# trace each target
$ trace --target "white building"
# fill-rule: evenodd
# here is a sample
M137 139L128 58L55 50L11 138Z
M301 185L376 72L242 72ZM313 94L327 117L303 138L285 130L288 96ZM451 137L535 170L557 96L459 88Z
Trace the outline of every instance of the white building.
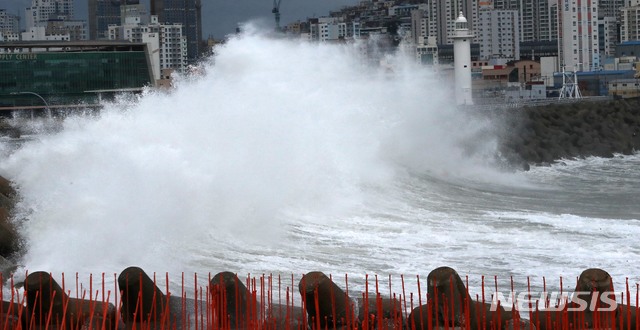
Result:
M309 31L308 33L301 33L300 35L303 40L316 41L331 42L349 39L358 39L361 35L360 22L358 21L345 22L342 18L334 17L322 17L318 18L314 18L308 19Z
M419 63L436 67L439 63L438 56L438 49L435 36L427 38L422 38L421 36L416 46L416 58Z
M26 31L22 33L22 40L29 40L33 41L37 40L74 41L88 39L88 27L86 21L74 20L74 15L73 0L32 0L32 5L25 12L25 19Z
M163 69L173 69L179 72L183 72L187 67L187 38L182 34L183 24L159 24L157 16L152 15L149 24L141 24L142 18L139 16L126 16L124 25L109 25L108 36L110 40L128 40L132 42L147 43L152 60L152 66L155 79L160 79L160 74Z
M28 28L26 31L21 33L22 40L27 41L73 41L88 40L86 21L53 20L49 20L46 24Z
M16 41L20 41L20 34L18 33L8 33L0 32L0 42Z
M13 34L19 32L19 17L15 15L10 14L4 9L0 9L0 33L7 34Z
M520 56L520 26L519 15L517 10L484 9L479 11L479 19L476 28L477 39L480 47L480 59L485 60L499 58L513 60L519 60Z
M391 6L388 10L388 16L397 16L401 17L403 16L405 17L410 15L412 11L420 8L420 6L424 6L424 4L411 4L409 5L397 5Z
M48 20L46 27L46 34L68 34L71 41L88 40L88 29L87 22L83 20Z
M566 71L593 71L600 68L600 58L598 40L598 0L583 0L579 2L574 0L561 0L559 12L559 29L558 48L560 61L560 65L565 67Z
M19 28L19 16L9 14L5 9L0 9L0 42L7 41L20 41Z
M554 74L559 71L558 58L556 57L540 57L541 71L541 78L544 82L546 86L550 87L554 86Z
M411 34L412 40L414 44L418 44L420 39L420 38L425 39L429 37L429 20L426 14L425 10L420 9L416 9L411 11L410 15L411 19ZM435 38L435 34L433 37Z
M32 4L31 7L27 8L25 14L25 23L27 28L44 25L51 19L59 19L72 20L74 17L74 11L73 0L32 0Z
M620 22L621 14L621 10L625 5L627 3L635 1L623 0L599 0L598 13L598 18L599 38L601 61L602 62L604 58L611 57L615 57L615 52L616 46L620 39L621 38L619 30L621 26Z
M496 9L503 9L518 10L520 22L520 42L531 42L556 40L558 35L558 0L493 0L493 2L488 2L490 7Z
M428 17L429 31L429 36L436 36L438 44L453 44L453 39L455 32L455 21L458 17L459 12L463 12L468 21L470 31L474 31L478 18L478 0L426 0L428 6L426 8Z
M630 6L622 8L620 11L621 13L620 28L621 38L621 42L625 42L637 40L640 40L640 1L634 0L630 2Z
M610 16L607 16L599 18L598 23L598 34L600 49L599 49L601 58L611 57L615 57L615 50L617 42L618 32L618 26L619 22L618 17Z
M330 17L320 17L318 21L319 41L331 41L342 40L347 37L347 24L336 18Z
M21 33L21 40L24 41L70 41L71 39L69 32L59 34L51 33L47 34L46 27L42 26L30 27L27 31Z

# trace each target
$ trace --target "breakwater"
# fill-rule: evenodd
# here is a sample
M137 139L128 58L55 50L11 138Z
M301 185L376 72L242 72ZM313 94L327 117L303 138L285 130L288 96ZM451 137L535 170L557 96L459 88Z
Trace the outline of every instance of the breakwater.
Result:
M543 165L552 163L562 159L583 158L592 156L603 157L612 157L615 153L628 155L640 150L640 98L613 100L596 98L570 102L564 101L524 104L478 106L466 109L472 117L479 114L491 120L499 142L499 152L504 159L515 165ZM31 135L32 128L18 127L0 117L0 136L20 137L24 130ZM55 128L60 125L51 125Z
M582 158L591 156L604 157L611 157L615 154L632 154L640 149L640 99L622 99L620 100L594 101L587 100L570 103L555 103L539 106L525 106L515 109L501 109L483 112L497 122L501 154L511 162L518 164L542 165L552 163L561 159Z

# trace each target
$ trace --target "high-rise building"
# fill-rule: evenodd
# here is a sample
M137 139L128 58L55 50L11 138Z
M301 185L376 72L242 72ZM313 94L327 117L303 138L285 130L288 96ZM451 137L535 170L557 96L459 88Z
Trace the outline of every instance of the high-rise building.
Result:
M428 18L424 10L418 9L414 9L416 10L411 11L411 35L413 43L416 45L420 43L421 37L424 39L428 38L429 34L428 26L429 28Z
M479 13L478 27L475 32L477 36L480 47L480 59L492 59L496 58L512 60L518 60L520 57L520 30L519 14L517 10L481 9Z
M330 17L321 17L318 21L319 41L333 41L344 40L347 36L347 24L336 18Z
M546 21L547 19L546 17L541 18L541 21L545 21L543 24L547 24L549 27L547 31L542 30L540 36L541 40L545 40L549 41L553 40L557 40L558 36L558 9L559 7L557 3L552 3L550 2L548 6L548 19L548 23Z
M493 9L514 10L518 10L520 19L520 42L535 42L557 40L557 5L551 0L493 0Z
M92 40L108 39L108 25L119 25L123 23L121 19L121 5L138 5L140 0L89 0L88 7L89 17L89 38Z
M181 24L163 24L159 23L157 16L152 15L149 20L142 16L129 16L124 19L124 24L120 25L109 25L108 34L110 40L126 40L136 43L146 43L150 53L150 58L155 79L160 79L160 72L164 69L173 69L182 73L186 68L187 64L187 41L182 32L183 28Z
M559 32L558 44L560 64L565 67L567 71L591 71L599 69L600 65L600 57L598 41L598 0L584 0L577 2L558 0L560 8L559 13Z
M0 9L0 32L5 33L19 33L19 16L15 15L9 14L6 9Z
M455 34L455 21L461 11L468 21L470 31L474 31L478 18L478 0L427 0L428 8L427 8L429 24L429 30L435 32L436 39L438 44L453 44L453 37Z
M62 41L83 40L87 40L87 26L86 21L74 20L74 0L32 0L31 7L26 8L26 31L22 33L22 40L28 40L32 41L41 40L58 40Z
M615 56L615 52L616 46L620 41L620 34L618 28L620 25L620 20L616 17L610 16L606 16L598 19L598 37L599 51L602 58L611 57Z
M599 0L598 11L598 18L607 17L619 17L619 12L621 8L625 7L625 0Z
M73 20L74 16L74 11L73 0L32 0L32 5L26 9L25 20L27 29L38 26L45 26L50 19L54 19Z
M156 15L161 24L182 24L183 28L183 33L187 39L187 56L189 62L193 62L198 59L201 53L202 28L201 11L201 0L150 0L151 15Z
M0 41L15 41L19 40L19 16L10 14L4 9L0 9Z
M621 13L621 25L620 30L621 38L621 42L626 42L636 40L640 40L640 5L636 3L631 6L622 8Z
M599 0L598 12L599 46L601 57L606 57L615 56L615 48L618 43L620 43L621 37L619 32L620 26L621 10L625 5L625 0Z

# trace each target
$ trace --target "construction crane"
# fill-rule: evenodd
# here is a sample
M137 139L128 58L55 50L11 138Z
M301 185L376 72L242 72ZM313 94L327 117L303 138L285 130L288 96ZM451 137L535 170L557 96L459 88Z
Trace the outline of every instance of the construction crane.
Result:
M272 13L275 15L276 31L281 31L280 24L280 13L279 9L281 0L273 0L273 6Z

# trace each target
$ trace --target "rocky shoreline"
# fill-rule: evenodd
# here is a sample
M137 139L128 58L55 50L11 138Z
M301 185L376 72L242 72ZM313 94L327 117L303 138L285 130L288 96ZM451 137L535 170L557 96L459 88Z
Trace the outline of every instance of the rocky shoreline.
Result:
M17 197L17 193L13 188L11 182L0 175L0 257L9 258L18 251L19 245L16 229L12 221L10 221Z
M488 115L499 123L500 130L498 134L502 156L512 164L524 164L525 169L530 165L544 165L553 163L563 159L583 158L593 156L610 158L617 154L630 155L640 150L640 98L627 99L591 102L587 100L570 103L561 103L496 111Z

